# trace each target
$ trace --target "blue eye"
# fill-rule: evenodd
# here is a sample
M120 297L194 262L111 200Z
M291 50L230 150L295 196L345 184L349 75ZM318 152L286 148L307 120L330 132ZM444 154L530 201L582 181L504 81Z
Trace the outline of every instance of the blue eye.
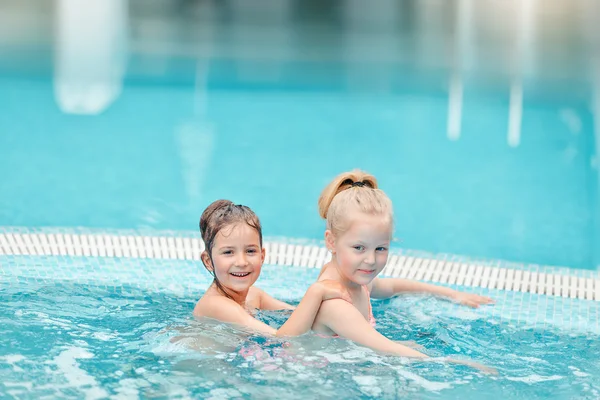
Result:
M364 250L364 246L360 245L355 245L357 246L353 246L354 249L358 251L362 251Z
M378 247L376 250L381 252L389 250L385 247Z
M257 251L254 249L248 249L247 252L251 254L255 254Z

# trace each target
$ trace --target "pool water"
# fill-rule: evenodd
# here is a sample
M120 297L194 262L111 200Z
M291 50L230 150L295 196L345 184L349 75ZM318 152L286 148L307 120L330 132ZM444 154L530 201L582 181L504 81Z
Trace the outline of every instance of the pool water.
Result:
M485 375L466 367L434 363L408 363L399 358L379 355L343 340L318 338L311 334L285 341L261 338L213 321L196 321L190 316L196 301L203 294L144 288L136 285L115 286L80 284L63 280L21 278L3 281L0 287L0 325L4 328L0 340L0 392L18 399L39 398L252 398L259 397L280 398L397 398L407 395L421 399L496 398L500 392L505 399L547 399L598 398L600 394L600 346L596 334L570 331L550 326L539 328L500 319L429 297L403 297L373 303L380 332L393 340L414 341L425 347L432 356L467 357L498 369L499 376ZM260 287L292 303L297 303L305 289L316 276L317 270L303 270L293 279L280 267L266 267L259 281ZM257 317L274 326L280 326L287 317L287 312L262 312ZM201 284L209 284L209 275L199 272Z
M598 58L591 53L599 35L595 6L587 0L508 4L485 0L450 3L433 1L381 2L367 10L356 2L296 1L220 2L149 0L69 2L0 1L0 44L11 50L0 55L0 231L43 229L69 232L79 226L93 231L196 232L201 211L213 200L224 197L251 207L260 215L265 236L310 243L322 239L324 224L318 217L316 201L322 188L339 172L359 167L373 173L395 204L397 246L409 250L479 259L596 270L600 262L600 206L598 192L599 107ZM0 256L0 396L22 399L249 398L343 398L496 399L600 399L600 303L516 292L490 292L498 305L474 311L428 297L402 297L373 303L379 331L394 340L412 340L427 348L432 356L467 357L498 369L499 376L484 375L466 367L435 363L415 363L377 354L348 342L307 335L286 341L267 340L216 322L193 320L191 309L211 281L194 263L144 259L39 256ZM267 267L258 284L275 296L297 304L318 271ZM256 316L275 327L281 325L288 314L274 311Z
M0 116L0 193L11 194L0 198L0 226L118 228L196 230L201 211L215 199L224 198L248 205L260 215L266 236L322 239L324 226L315 207L320 191L340 172L360 167L374 174L393 201L396 215L396 237L404 248L537 264L595 269L598 233L596 196L597 180L592 119L588 109L577 104L524 103L522 142L516 149L505 144L507 101L475 97L464 104L463 134L458 142L446 138L447 95L439 92L371 94L323 90L307 91L235 88L206 88L200 95L192 84L171 85L167 83L126 81L120 99L101 116L66 115L54 106L52 82L41 79L0 78L0 104L8 118ZM206 108L200 115L192 110L199 97ZM575 128L566 122L576 119Z
M94 1L81 10L77 3L0 2L8 34L1 36L12 51L0 56L0 226L195 230L202 210L215 199L226 198L251 206L261 218L266 236L323 239L323 225L315 207L320 191L337 173L358 167L373 173L394 203L398 241L404 248L490 259L595 270L600 263L600 230L595 103L592 48L596 36L595 7L585 0L530 5L529 15L516 4L502 5L490 0L449 5L443 2L379 2L370 11L359 9L356 2L263 2L236 2L226 7L216 3L126 0ZM500 20L512 21L525 16L532 26L553 26L517 35ZM102 89L113 94L101 108L85 108L102 97ZM471 6L480 11L468 17L463 13ZM513 54L516 39L525 53ZM82 35L62 37L63 32L78 32ZM511 123L510 116L518 115L518 123Z

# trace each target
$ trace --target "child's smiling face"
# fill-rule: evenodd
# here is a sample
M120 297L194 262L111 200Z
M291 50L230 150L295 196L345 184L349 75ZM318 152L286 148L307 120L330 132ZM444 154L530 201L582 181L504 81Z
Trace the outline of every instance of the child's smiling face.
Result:
M384 268L387 262L392 234L392 225L389 219L383 216L366 214L357 212L349 216L350 224L347 230L335 236L330 232L327 239L328 246L334 253L340 275L347 280L359 285L369 284Z
M215 237L214 244L211 253L213 271L216 278L225 289L238 293L247 291L256 281L260 274L262 265L265 258L265 251L261 248L259 234L256 229L245 223L239 223L227 226L220 230Z

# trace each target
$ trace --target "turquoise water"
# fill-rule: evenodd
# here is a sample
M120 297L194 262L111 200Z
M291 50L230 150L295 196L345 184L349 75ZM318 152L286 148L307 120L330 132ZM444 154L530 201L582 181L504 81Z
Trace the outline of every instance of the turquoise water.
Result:
M323 339L308 335L288 341L290 345L283 348L281 340L260 338L224 325L206 321L199 323L189 316L202 291L192 294L150 290L128 285L114 289L101 285L86 285L49 279L35 282L23 278L19 281L3 281L0 287L0 323L4 330L0 338L0 393L18 399L51 398L265 398L396 398L405 396L422 399L495 398L501 393L505 399L594 399L599 397L600 346L596 335L570 332L549 326L542 329L475 313L432 298L404 297L373 303L379 331L394 340L412 340L427 348L431 356L467 357L498 368L499 376L482 375L466 367L424 363L407 364L399 358L379 355L342 340ZM317 274L317 270L301 270L292 280L286 269L267 267L258 283L264 289L294 303ZM287 313L271 312L257 315L265 322L278 327L287 317ZM209 277L200 270L198 280L208 285ZM242 356L246 351L254 351L253 356Z
M597 151L594 114L598 112L595 46L598 26L595 5L583 0L501 5L491 0L455 3L378 1L369 11L350 1L300 2L295 0L227 3L126 0L90 3L84 11L75 3L0 2L5 52L0 57L0 226L182 229L195 231L201 211L214 199L226 197L257 210L267 235L321 239L324 229L315 209L319 192L335 174L358 167L374 173L395 203L398 243L405 248L481 258L588 269L600 266L600 250Z
M266 235L321 239L324 226L316 212L316 199L327 182L339 172L360 167L375 174L395 204L398 243L405 248L531 263L593 269L597 265L598 219L596 156L592 117L588 106L572 101L524 100L521 140L517 148L507 145L508 94L492 97L465 88L461 137L456 141L447 139L448 94L442 85L438 91L411 90L400 85L396 90L380 94L329 86L303 88L267 85L224 84L223 68L208 74L206 87L198 88L185 69L159 79L136 77L125 79L122 94L107 110L97 116L64 114L56 105L51 78L46 75L0 77L0 177L0 225L37 226L75 226L117 228L196 229L203 207L219 197L250 205L261 217Z
M521 32L514 26L528 27L525 10L479 2L474 25L464 25L465 1L455 6L411 1L359 10L349 2L284 2L273 14L270 1L245 6L240 2L178 2L116 1L108 18L111 35L99 35L100 43L84 43L89 53L70 60L77 62L111 49L111 68L123 61L123 75L115 78L122 91L98 115L76 115L62 109L57 98L61 61L58 3L1 2L2 45L11 50L0 56L0 226L196 231L200 213L213 199L226 198L251 206L259 214L267 237L321 239L324 225L317 216L316 201L324 185L339 172L359 167L375 174L395 204L397 246L415 250L594 270L600 262L598 179L593 95L586 52L597 36L593 19L579 20L592 6L576 2L560 2L529 13L532 32ZM412 340L427 348L432 356L467 357L498 369L499 376L482 375L468 368L435 363L411 363L380 355L347 342L306 336L287 341L266 340L221 324L191 319L192 308L210 282L208 276L191 262L98 258L0 256L0 397L29 398L411 398L600 399L599 303L510 292L489 293L499 301L495 307L474 311L430 298L404 297L373 303L379 331L394 340ZM296 304L318 271L267 267L258 285L278 297ZM452 76L461 78L463 96L460 137L448 138L450 89ZM520 141L508 145L510 84L520 83L523 95ZM277 327L286 319L287 313L260 313L257 317ZM90 63L74 71L107 72ZM499 17L488 25L484 13Z

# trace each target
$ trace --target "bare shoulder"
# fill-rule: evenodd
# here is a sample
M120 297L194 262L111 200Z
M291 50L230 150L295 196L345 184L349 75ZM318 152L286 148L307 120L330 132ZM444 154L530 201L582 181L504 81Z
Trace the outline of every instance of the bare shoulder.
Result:
M218 319L223 319L219 316L225 312L230 311L237 308L242 308L238 304L233 301L232 300L222 296L212 296L208 295L210 296L205 296L200 299L194 308L193 315L197 317L206 317Z

